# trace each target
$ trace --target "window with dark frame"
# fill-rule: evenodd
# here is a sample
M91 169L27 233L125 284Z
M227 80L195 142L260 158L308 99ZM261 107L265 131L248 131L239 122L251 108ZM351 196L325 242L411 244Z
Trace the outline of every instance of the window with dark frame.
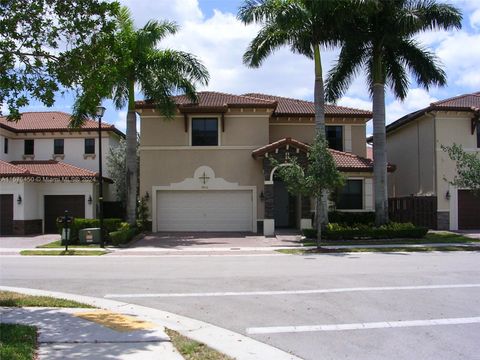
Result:
M335 126L329 125L331 126L326 126L326 139L328 143L329 148L340 151L343 151L343 127L341 126Z
M9 142L8 144L9 139L8 138L4 138L4 153L7 154L8 154L8 150Z
M32 139L28 139L24 140L24 155L34 155L34 140Z
M363 209L363 180L354 180L350 179L345 182L344 188L338 191L336 201L336 208L340 210L358 210Z
M95 154L95 139L91 138L87 138L89 139L85 139L85 145L84 154Z
M64 139L54 139L54 154L57 155L63 155L64 153Z
M191 121L191 127L192 129L191 134L192 146L218 146L218 118L193 118Z

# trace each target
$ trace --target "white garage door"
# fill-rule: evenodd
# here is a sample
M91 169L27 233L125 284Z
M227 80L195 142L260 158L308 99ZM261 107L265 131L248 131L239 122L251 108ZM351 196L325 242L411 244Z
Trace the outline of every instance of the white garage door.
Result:
M253 206L252 201L252 191L236 190L238 191L221 191L213 190L209 191L157 191L157 231L253 231L252 226L252 210Z

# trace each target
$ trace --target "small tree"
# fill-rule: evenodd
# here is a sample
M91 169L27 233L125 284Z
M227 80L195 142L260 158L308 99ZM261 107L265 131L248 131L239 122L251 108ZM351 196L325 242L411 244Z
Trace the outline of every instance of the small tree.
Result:
M456 162L456 167L457 173L451 182L446 179L450 184L459 188L470 188L478 196L480 196L480 158L474 153L468 153L463 149L461 145L454 144L451 146L441 146L442 150L446 152L449 155L450 159Z
M278 168L277 173L280 178L286 183L287 190L293 194L299 194L311 197L320 197L324 191L331 191L341 187L344 183L344 177L337 169L336 165L332 156L327 147L327 142L322 134L318 134L313 143L307 156L308 161L305 166L301 166L296 158L293 157L289 159L290 166L282 166ZM320 247L321 235L321 229L322 207L317 206L316 215L317 247ZM278 163L273 165L279 165Z
M109 149L109 153L107 157L107 167L109 176L114 180L114 185L115 193L117 201L121 201L124 208L126 201L126 143L125 139L121 139L117 147L112 147Z

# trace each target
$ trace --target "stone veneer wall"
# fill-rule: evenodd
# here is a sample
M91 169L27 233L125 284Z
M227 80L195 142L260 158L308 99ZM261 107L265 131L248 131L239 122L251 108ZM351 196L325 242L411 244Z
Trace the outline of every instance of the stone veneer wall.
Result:
M450 212L448 211L438 211L437 214L437 229L440 230L449 230L450 228Z

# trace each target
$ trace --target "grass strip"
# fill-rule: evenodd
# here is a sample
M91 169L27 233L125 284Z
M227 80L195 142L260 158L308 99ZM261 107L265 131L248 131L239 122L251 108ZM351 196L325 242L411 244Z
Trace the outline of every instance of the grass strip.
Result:
M359 247L336 249L331 249L325 248L304 250L300 249L280 249L275 251L286 254L301 255L315 254L332 253L339 253L362 252L421 252L444 251L446 252L451 251L480 251L480 246L433 246L411 247L402 247L401 246L397 247L371 248Z
M225 355L209 347L204 344L190 339L184 336L173 330L165 328L166 332L170 339L172 343L175 347L186 360L233 360L232 358Z
M61 240L57 240L46 244L36 246L36 248L61 248L66 246L64 245L62 245ZM69 248L100 248L100 245L98 244L80 244L76 245L69 245Z
M16 324L10 324L0 323L0 359L19 360L31 360L35 358L37 332L36 327Z
M366 239L344 240L331 241L327 240L322 240L321 245L325 246L332 245L374 245L397 244L418 244L441 243L471 243L480 242L480 239L470 238L459 234L448 232L438 232L434 233L428 233L424 238L408 239L410 238L402 239ZM303 239L303 246L316 246L315 240L309 239Z
M56 307L79 308L95 308L91 306L74 301L59 298L55 298L46 296L39 296L27 295L15 292L7 291L0 291L0 306L7 307Z
M77 250L73 249L68 251L62 250L23 250L19 253L22 255L29 256L98 256L106 254L108 252L101 250Z

